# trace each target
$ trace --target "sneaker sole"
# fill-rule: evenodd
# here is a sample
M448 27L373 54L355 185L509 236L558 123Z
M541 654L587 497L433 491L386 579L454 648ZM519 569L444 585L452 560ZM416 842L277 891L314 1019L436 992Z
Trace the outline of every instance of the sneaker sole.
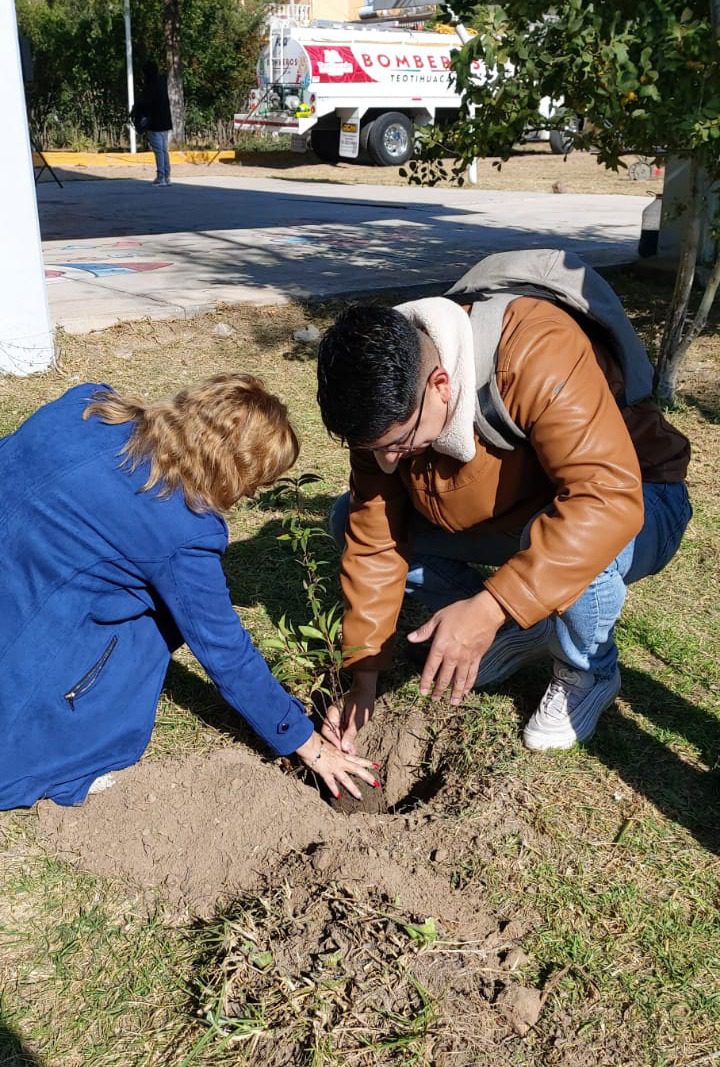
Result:
M621 679L618 671L611 694L606 697L605 701L598 710L591 706L586 712L577 729L570 734L561 735L556 739L549 738L547 733L532 730L529 722L523 732L523 744L530 751L568 750L591 739L595 732L601 715L612 705L619 695L621 688Z

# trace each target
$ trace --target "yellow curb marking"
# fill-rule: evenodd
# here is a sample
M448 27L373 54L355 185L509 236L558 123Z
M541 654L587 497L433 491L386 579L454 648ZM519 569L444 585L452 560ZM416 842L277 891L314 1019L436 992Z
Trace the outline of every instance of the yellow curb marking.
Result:
M142 164L154 164L153 152L123 153L103 153L81 152L47 151L42 154L50 166L107 167ZM235 158L235 150L183 150L169 152L171 163L207 164L212 161ZM42 161L37 154L33 152L33 161L36 166L42 165Z

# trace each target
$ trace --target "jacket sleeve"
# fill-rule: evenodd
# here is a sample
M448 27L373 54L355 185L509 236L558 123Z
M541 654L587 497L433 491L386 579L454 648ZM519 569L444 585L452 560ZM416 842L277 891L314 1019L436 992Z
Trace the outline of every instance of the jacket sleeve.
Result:
M284 755L294 751L310 737L313 729L301 703L290 696L274 677L242 625L232 605L221 561L224 543L209 538L201 543L181 547L153 572L152 581L157 591L171 612L184 639L228 704L235 708L264 742L277 754Z
M564 612L640 530L643 520L643 502L640 470L635 448L588 338L568 315L551 306L548 312L506 317L498 361L498 385L510 415L528 433L529 443L556 491L551 505L531 522L529 544L487 579L486 586L505 609L524 628L557 611Z
M341 583L345 604L343 627L343 646L346 665L357 669L380 670L388 668L392 655L392 639L402 603L408 566L408 536L411 508L411 501L398 473L389 474L382 472L371 453L351 452L351 501L345 548L341 563Z

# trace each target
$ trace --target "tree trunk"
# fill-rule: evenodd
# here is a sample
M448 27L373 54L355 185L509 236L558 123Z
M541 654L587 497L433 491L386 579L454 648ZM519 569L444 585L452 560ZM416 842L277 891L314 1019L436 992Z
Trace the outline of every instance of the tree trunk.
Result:
M682 362L688 349L704 329L720 285L720 249L718 249L698 310L678 349L676 363L678 367Z
M185 112L183 78L180 45L180 0L163 0L163 33L165 48L165 61L167 72L167 86L173 125L173 138L176 144L183 145L185 141Z
M682 344L683 336L695 272L701 232L703 201L701 193L700 166L698 159L694 158L690 162L690 191L687 205L688 221L681 249L673 294L659 353L655 376L655 386L658 399L663 403L673 403L675 385L681 359L686 349Z

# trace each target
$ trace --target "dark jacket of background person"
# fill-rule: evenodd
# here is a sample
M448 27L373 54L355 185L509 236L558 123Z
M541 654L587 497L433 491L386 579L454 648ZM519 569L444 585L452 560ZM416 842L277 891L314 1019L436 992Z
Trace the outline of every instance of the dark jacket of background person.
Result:
M144 128L154 132L164 132L172 129L172 120L166 80L160 73L146 73L143 88L133 108L133 114L145 115L147 121Z
M37 411L13 434L0 440L0 541L3 547L3 580L0 589L0 809L30 805L43 796L65 805L82 802L95 776L137 762L147 745L171 652L185 640L223 696L278 755L292 752L305 742L313 730L301 704L289 696L272 675L241 624L231 602L220 560L228 542L228 527L218 514L192 512L179 491L161 500L155 491L140 492L149 472L143 463L133 473L121 468L118 455L133 429L132 424L108 425L95 416L83 422L82 411L99 386L84 383Z

